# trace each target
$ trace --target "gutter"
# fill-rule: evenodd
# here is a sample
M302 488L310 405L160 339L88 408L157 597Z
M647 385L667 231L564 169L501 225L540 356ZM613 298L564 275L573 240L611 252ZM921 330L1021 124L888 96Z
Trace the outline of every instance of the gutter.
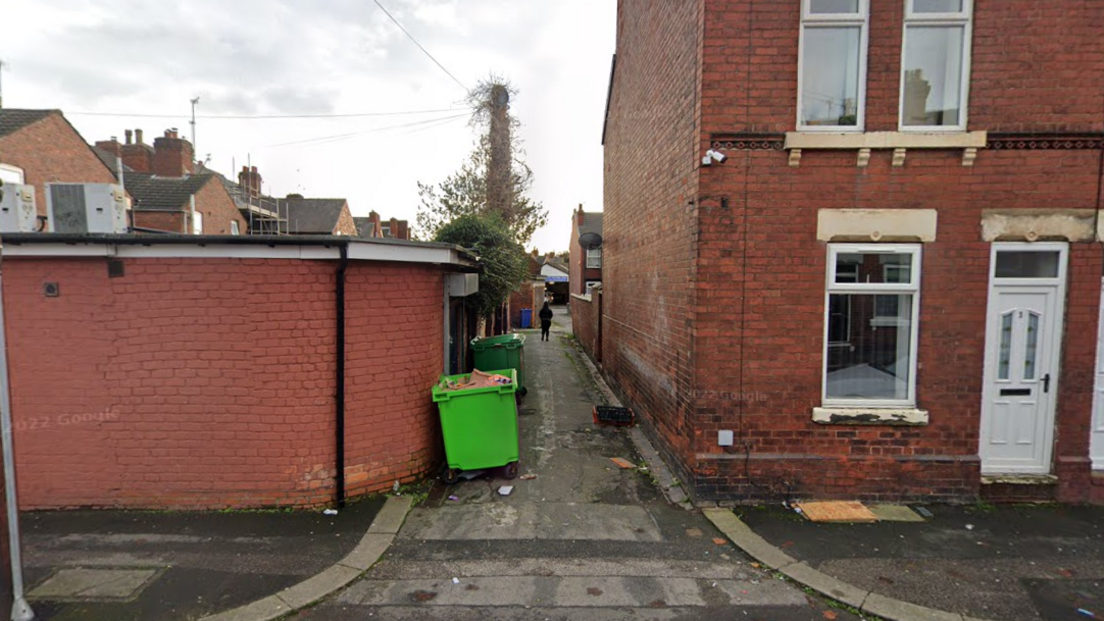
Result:
M335 500L338 508L344 508L346 499L345 478L345 317L345 284L348 259L346 246L341 246L339 262L335 280L336 318L336 358L335 363L336 373L335 408L335 462L336 467L335 480Z

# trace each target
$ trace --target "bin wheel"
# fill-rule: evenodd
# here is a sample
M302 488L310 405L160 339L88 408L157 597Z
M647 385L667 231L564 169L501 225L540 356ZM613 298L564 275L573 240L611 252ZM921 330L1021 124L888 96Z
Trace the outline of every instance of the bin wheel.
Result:
M506 465L504 474L507 479L512 480L516 478L518 474L518 462L513 462Z
M518 392L519 392L522 397L526 396L528 391L526 387L521 387Z
M446 485L455 485L459 480L459 476L460 470L451 468L449 468L446 463L442 468L440 476L440 480Z

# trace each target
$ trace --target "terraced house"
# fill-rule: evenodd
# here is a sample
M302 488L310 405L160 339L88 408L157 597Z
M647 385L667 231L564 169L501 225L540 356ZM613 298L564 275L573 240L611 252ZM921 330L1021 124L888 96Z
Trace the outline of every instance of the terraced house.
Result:
M1104 117L1104 3L1064 0L1042 3L1019 0L691 0L619 2L616 48L604 136L606 170L600 356L605 374L615 383L698 498L731 501L801 497L887 499L1056 498L1065 501L1104 501L1104 418L1100 398L1101 223Z

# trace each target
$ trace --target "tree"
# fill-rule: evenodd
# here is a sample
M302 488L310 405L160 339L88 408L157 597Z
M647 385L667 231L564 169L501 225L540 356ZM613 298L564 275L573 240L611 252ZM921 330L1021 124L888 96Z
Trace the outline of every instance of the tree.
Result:
M533 201L526 194L532 188L533 172L522 158L523 152L516 132L519 122L508 114L509 97L517 92L510 84L492 76L478 85L469 95L467 102L473 110L472 125L481 131L480 138L461 168L436 186L418 183L421 202L416 219L419 235L424 238L434 238L443 225L460 216L472 214L492 214L504 223L517 243L526 244L532 237L533 233L547 222L547 211L541 203Z
M515 241L513 234L502 220L494 216L464 214L441 226L434 237L434 241L456 244L475 252L479 257L484 270L480 277L479 292L467 298L468 304L482 317L490 316L507 301L511 293L516 290L528 276L528 259L523 247Z

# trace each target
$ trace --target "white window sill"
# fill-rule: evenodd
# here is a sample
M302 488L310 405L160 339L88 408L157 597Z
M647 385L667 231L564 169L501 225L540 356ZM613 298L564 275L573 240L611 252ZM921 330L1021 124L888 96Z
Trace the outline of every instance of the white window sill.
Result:
M817 407L813 409L812 418L814 422L821 424L848 425L880 425L903 426L918 426L927 425L929 421L929 415L928 411L915 408L904 407L898 408L883 408L851 406L850 407Z

